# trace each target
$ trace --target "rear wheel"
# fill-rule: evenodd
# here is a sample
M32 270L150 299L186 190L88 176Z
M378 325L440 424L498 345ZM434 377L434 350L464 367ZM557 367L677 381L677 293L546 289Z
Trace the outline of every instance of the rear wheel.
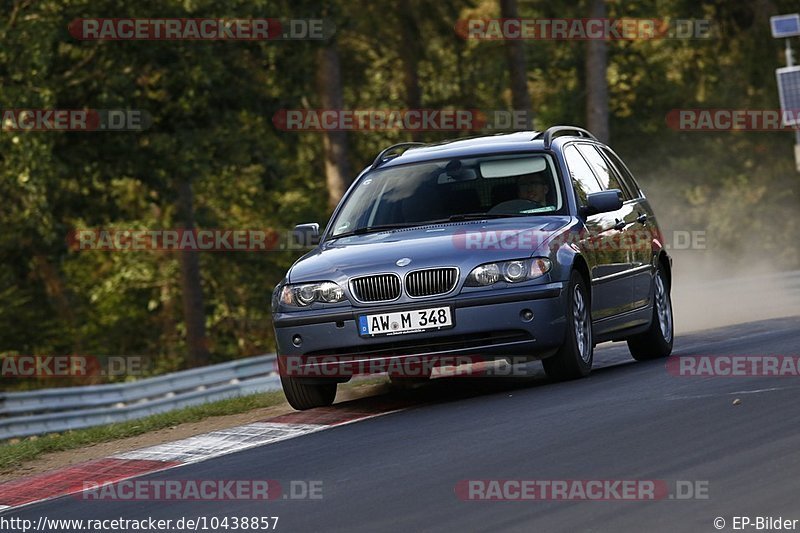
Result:
M333 402L335 398L337 387L336 382L311 383L301 381L297 378L286 376L281 376L281 381L284 393L288 402L294 409L301 410L305 410L317 407L330 406Z
M568 288L567 319L567 330L564 342L555 355L541 361L548 377L558 380L566 380L578 378L585 376L590 372L593 360L593 346L590 302L587 283L577 271L572 271Z
M655 359L669 356L673 346L673 317L669 284L663 271L659 266L655 276L653 300L653 315L649 329L643 333L629 338L627 342L633 358L639 361Z

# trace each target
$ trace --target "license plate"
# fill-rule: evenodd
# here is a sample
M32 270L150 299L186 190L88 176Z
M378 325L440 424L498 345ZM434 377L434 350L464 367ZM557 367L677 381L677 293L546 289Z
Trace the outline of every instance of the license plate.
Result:
M451 309L447 306L427 309L377 314L359 316L359 335L366 336L397 335L452 327L453 323Z

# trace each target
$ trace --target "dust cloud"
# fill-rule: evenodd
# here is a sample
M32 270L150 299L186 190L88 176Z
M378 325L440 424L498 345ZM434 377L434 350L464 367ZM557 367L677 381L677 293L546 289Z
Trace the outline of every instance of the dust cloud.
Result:
M780 272L763 260L745 261L734 266L724 258L718 257L712 249L698 250L673 250L673 282L672 293L676 334L773 318L800 315L800 272Z

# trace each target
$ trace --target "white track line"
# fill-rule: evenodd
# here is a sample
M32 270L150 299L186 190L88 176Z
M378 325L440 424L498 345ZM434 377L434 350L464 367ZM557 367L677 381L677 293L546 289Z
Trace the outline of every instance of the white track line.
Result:
M278 442L325 429L330 426L311 424L290 424L262 422L220 430L172 442L113 455L111 458L133 460L151 460L177 462L184 464L192 464L212 458L271 443Z

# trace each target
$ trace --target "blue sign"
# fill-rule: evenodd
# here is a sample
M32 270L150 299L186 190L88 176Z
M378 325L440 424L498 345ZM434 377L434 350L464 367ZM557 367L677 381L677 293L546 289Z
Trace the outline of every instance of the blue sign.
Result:
M770 21L772 36L776 38L786 38L800 35L800 14L792 14L788 15L771 16Z

